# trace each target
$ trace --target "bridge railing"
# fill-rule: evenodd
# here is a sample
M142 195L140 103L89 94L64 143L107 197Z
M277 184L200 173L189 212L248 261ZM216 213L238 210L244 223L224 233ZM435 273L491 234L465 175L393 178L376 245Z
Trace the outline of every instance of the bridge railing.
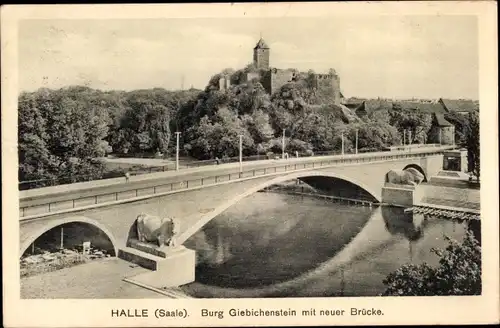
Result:
M140 175L161 172L175 171L176 167L175 163L171 163L164 165L151 166L141 165L134 165L128 170L122 169L123 172L118 169L114 172L109 172L103 176L91 175L75 175L42 179L28 180L19 182L19 190L27 190L52 186L82 182L109 179L123 176L125 171L129 172L132 175ZM194 168L239 162L239 157L225 157L227 158L203 160L187 162L182 162L178 165L180 170ZM262 155L243 156L242 161L246 162L276 159L276 157L281 158L281 154L274 154L271 156L262 154ZM320 151L322 152L310 153L300 153L299 157L325 156L340 155L340 152L336 151Z
M65 177L61 177L23 181L19 182L19 190L26 190L58 185L69 184L80 182L100 180L120 177L124 177L122 172L111 172L103 176L89 175L73 175ZM179 169L185 169L196 168L221 164L234 163L239 162L239 157L228 157L230 158L212 159L180 163ZM127 171L132 175L140 175L161 172L176 171L175 163L168 164L159 166L152 166L136 165ZM413 145L388 147L385 151L411 151L411 149L441 147L444 145L436 144L417 144ZM300 152L298 154L300 158L311 157L341 155L341 151L335 150L334 151ZM241 159L245 162L265 160L280 158L282 154L263 155L259 155L245 156ZM360 154L379 152L382 150L364 149L359 149ZM345 153L345 155L355 154L354 149ZM291 153L289 158L295 158L295 153Z
M281 174L300 170L352 164L403 159L435 155L436 151L420 151L412 153L397 153L393 152L381 153L376 155L366 154L361 155L330 158L314 162L290 163L284 162L264 168L257 168L240 171L234 171L223 174L210 175L200 178L178 180L174 182L163 182L155 180L147 181L142 181L140 186L134 187L132 183L109 186L107 192L94 192L91 188L87 195L79 193L75 195L68 193L63 193L59 195L51 196L49 201L43 196L20 199L20 220L45 216L57 212L71 211L102 206L107 204L144 199L160 194L164 194L232 181L268 175ZM123 190L125 184L127 189Z

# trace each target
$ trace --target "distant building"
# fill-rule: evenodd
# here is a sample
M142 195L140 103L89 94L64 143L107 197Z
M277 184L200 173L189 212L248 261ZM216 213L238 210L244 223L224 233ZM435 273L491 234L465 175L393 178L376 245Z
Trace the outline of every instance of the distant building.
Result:
M354 110L357 116L361 118L366 116L373 112L378 111L388 111L393 110L393 102L383 99L375 99L361 100L355 99L346 101L346 106Z
M440 103L436 102L409 101L402 101L398 102L393 102L393 108L396 110L413 111L421 113L434 114L445 114L446 110Z
M449 122L445 119L443 114L439 113L434 113L433 115L431 128L429 132L428 139L427 143L434 143L438 144L451 145L455 144L455 129L454 125Z
M263 39L261 38L258 42L254 48L253 59L254 64L257 69L262 69L267 70L269 69L270 59L270 49Z
M439 98L439 102L444 108L447 112L456 112L463 115L467 115L472 112L479 112L479 103L475 101L471 100L456 100Z
M231 78L226 75L221 76L219 80L219 90L226 90L231 84L240 83L244 83L248 81L255 80L260 82L268 94L273 94L284 85L297 80L300 76L304 76L304 73L301 73L294 69L281 69L270 67L270 48L265 41L261 38L257 43L253 50L253 61L254 71L250 71L244 74L242 78L236 82L230 80ZM332 95L333 102L339 105L344 103L344 98L340 90L340 78L334 69L330 69L329 73L323 74L313 74L311 81L311 88L318 91L325 90Z
M229 88L230 84L230 78L228 76L224 75L219 78L219 86L218 84L219 90L227 90Z
M450 112L449 108L453 108L451 111L456 111L459 113L467 113L478 109L478 105L474 106L472 101L466 105L457 105L463 103L460 101L438 101L430 101L400 100L396 101L385 99L370 99L364 100L355 98L346 100L346 106L354 110L358 116L362 117L376 111L386 110L405 111L428 114L439 114L443 115Z

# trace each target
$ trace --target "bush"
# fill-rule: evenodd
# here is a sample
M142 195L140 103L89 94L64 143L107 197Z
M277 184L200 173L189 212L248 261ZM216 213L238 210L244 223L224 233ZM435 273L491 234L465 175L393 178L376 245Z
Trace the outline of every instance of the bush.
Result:
M461 243L448 237L444 237L448 241L448 245L445 250L437 249L432 250L436 255L440 257L439 266L435 268L425 263L418 265L411 264L405 265L389 275L384 281L387 288L383 295L386 296L431 296L470 295L480 295L482 286L481 279L481 249L480 245L471 232L468 232Z

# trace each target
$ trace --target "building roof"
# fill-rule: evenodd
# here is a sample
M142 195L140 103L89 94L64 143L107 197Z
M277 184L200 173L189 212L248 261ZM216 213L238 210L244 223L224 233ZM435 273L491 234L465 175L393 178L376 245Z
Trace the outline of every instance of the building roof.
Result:
M362 116L367 114L367 111L365 107L365 102L363 102L359 105L353 104L354 103L348 104L352 106L351 107L355 112L358 116Z
M345 100L345 104L348 104L354 106L358 106L362 104L364 100L365 99L353 98L346 98Z
M393 105L392 101L388 100L380 99L370 99L363 102L365 111L368 113L370 112L382 110L391 110L393 109Z
M446 127L453 126L453 124L452 124L445 119L443 114L439 113L434 113L434 124L440 127Z
M263 39L264 38L260 38L260 39L254 48L255 49L269 49L269 47Z
M368 113L381 110L397 110L414 111L422 113L435 114L444 114L450 111L464 112L479 111L479 103L472 100L451 100L441 99L438 101L415 101L407 100L393 101L389 99L369 99L349 98L345 100L345 105L355 110Z
M443 99L441 98L440 100L447 111L466 112L470 112L479 111L479 103L472 100L461 100Z
M417 111L421 113L427 113L431 114L435 113L442 114L446 113L446 110L443 105L437 102L426 102L406 101L394 102L394 107L398 109L412 111L412 110Z

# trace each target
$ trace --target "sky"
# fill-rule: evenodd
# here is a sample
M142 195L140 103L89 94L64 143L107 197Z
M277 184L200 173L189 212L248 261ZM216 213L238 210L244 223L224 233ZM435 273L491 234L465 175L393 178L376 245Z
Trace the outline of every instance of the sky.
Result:
M420 98L465 98L478 99L478 29L476 16L395 16L365 16L255 18L209 18L118 20L25 20L19 24L19 82L21 91L33 91L41 87L56 88L72 85L82 85L105 90L129 90L159 87L174 90L193 87L203 89L211 77L225 68L241 68L252 61L253 49L261 34L271 49L270 61L273 68L295 68L305 71L312 69L319 73L334 68L340 76L341 90L346 97Z

